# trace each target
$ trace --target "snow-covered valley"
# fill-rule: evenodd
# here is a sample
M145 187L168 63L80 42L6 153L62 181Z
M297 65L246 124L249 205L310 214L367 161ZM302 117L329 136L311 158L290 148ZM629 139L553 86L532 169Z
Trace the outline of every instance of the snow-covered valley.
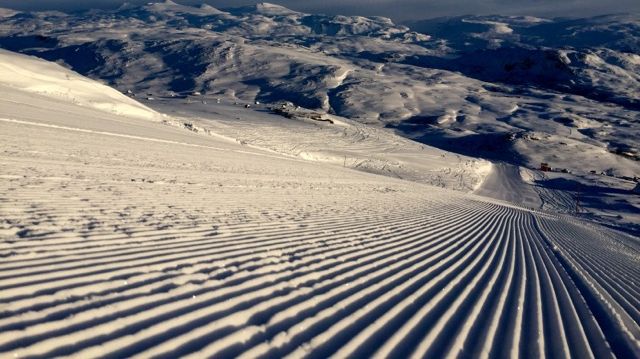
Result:
M148 358L153 357L229 358L326 357L640 357L640 200L631 178L639 175L637 158L638 116L632 96L619 92L629 103L579 95L580 90L524 86L507 80L490 83L464 73L409 63L421 56L453 56L454 38L445 44L383 18L335 17L301 14L270 4L224 11L205 6L196 9L169 2L78 14L1 12L0 46L53 60L104 83L97 82L57 64L0 49L0 304L0 357ZM510 39L502 19L479 19L494 27L490 35ZM536 171L541 161L574 173Z

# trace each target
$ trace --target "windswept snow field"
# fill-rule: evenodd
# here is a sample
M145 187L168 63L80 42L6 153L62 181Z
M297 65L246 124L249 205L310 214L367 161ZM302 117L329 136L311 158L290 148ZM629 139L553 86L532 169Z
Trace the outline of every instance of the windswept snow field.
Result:
M35 59L0 51L0 358L102 357L109 358L176 358L377 357L381 358L466 356L525 357L640 357L640 242L638 238L564 215L529 209L486 197L362 171L329 161L308 161L283 150L286 139L260 137L256 130L262 115L246 116L248 124L238 127L256 146L241 145L224 133L196 133L174 125L185 119L163 116L73 72ZM436 155L409 165L442 168L439 154L460 158L432 148L379 135L366 137L383 145ZM321 139L356 158L370 156L367 143L346 146L332 131L316 131ZM308 127L293 125L302 135L297 141L307 148L317 148ZM491 179L482 190L508 200ZM235 115L246 117L240 108Z

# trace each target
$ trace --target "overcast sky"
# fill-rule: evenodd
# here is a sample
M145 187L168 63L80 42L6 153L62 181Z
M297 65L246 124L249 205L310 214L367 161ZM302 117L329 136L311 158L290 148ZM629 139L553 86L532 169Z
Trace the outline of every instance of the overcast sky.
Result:
M497 14L502 15L528 15L552 17L573 17L630 12L640 12L640 0L278 0L269 1L303 12L352 15L378 15L390 17L397 21L438 17L444 16ZM118 7L124 0L0 0L0 7L5 7L23 10L28 9L54 9L61 10ZM210 0L174 0L183 4L196 4L207 3L219 8L234 7L256 3L256 1ZM145 3L151 0L129 0L130 3Z

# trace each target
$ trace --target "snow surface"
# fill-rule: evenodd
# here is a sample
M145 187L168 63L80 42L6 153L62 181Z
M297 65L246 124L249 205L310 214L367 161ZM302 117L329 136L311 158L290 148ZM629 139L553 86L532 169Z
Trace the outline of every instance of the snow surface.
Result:
M176 101L171 98L153 102L153 107L176 118L175 124L185 126L193 130L220 136L245 145L285 155L342 166L359 170L466 192L476 190L491 170L491 162L455 154L408 140L386 129L369 126L334 115L323 115L321 120L312 119L316 112L286 106L284 110L291 118L284 117L275 113L269 107L257 105L249 109L236 105L213 102L187 100L176 106Z
M335 164L306 161L272 150L290 143L285 137L267 139L255 133L277 119L262 114L246 116L248 123L235 129L272 152L243 145L211 132L230 125L224 116L246 117L240 106L223 105L209 123L210 133L177 127L185 118L167 116L164 123L89 106L51 91L33 91L31 83L41 77L74 93L93 89L86 96L113 109L132 102L112 95L103 86L72 76L65 82L62 67L3 52L0 62L26 64L10 83L3 75L0 90L0 270L0 357L246 357L430 357L479 356L640 357L640 244L639 239L574 217L525 208L494 199L354 170ZM299 142L313 149L323 140L331 146L336 141L335 130L309 130L306 120L293 119L287 132L301 132ZM369 138L379 135L381 143L417 153L416 146L382 132L362 130ZM480 187L508 200L509 188L499 189L499 176ZM357 152L368 145L350 141L336 142L342 151ZM177 115L204 113L174 102ZM334 122L350 136L355 124ZM520 174L506 167L493 167L514 177ZM312 133L319 137L317 142L309 142Z
M83 77L72 71L64 69L56 64L43 61L34 57L18 56L10 52L0 49L0 76L3 80L0 86L7 87L29 93L41 94L51 97L57 97L63 101L94 108L130 117L138 117L150 119L160 117L156 112L141 104L130 99L114 89Z

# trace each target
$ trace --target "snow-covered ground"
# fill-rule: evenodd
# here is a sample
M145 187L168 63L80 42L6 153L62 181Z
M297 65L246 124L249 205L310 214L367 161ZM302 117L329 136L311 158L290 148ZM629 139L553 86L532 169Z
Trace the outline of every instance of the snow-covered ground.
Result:
M480 195L506 201L530 208L539 209L556 213L564 213L624 230L637 235L640 231L640 199L631 181L619 181L614 178L597 174L585 174L579 175L562 173L534 171L502 162L493 163L491 171L475 192Z
M61 67L57 64L43 61L36 61L23 56L17 56L13 53L0 49L0 76L3 80L0 84L7 96L11 96L13 92L43 95L67 103L72 103L84 107L94 108L129 117L136 117L150 119L160 116L156 112L137 102L128 98L112 88L81 76L74 72Z
M195 126L252 147L299 158L314 160L463 191L476 189L489 169L486 161L515 167L495 178L499 181L521 169L533 172L530 183L510 187L538 193L537 208L575 214L640 235L640 198L631 192L640 180L640 97L639 57L640 19L636 13L581 19L550 19L516 16L473 16L417 22L402 26L382 17L336 16L300 13L272 4L218 10L210 6L194 7L167 1L102 10L72 13L0 11L0 47L59 62L84 75L107 84L158 111L173 114ZM267 114L267 108L277 106L284 100L293 103L292 119ZM335 123L301 120L299 113L314 113ZM534 171L546 162L557 171L545 175ZM257 111L240 107L260 101ZM506 196L519 201L524 197L512 192ZM421 142L424 147L399 137ZM512 177L511 185L523 179Z
M407 357L485 356L640 357L640 243L638 238L569 216L510 204L509 190L494 173L507 173L510 186L524 186L515 169L498 165L479 189L499 200L353 169L336 161L310 161L301 153L318 151L319 142L359 159L379 158L439 169L444 165L438 154L461 161L453 155L396 138L384 131L337 120L333 125L344 130L346 139L341 140L332 126L297 119L284 120L231 105L183 109L172 101L176 117L161 115L51 64L3 52L0 67L23 64L12 80L0 79L0 357L217 357ZM33 87L43 76L72 93L78 91L100 107ZM130 106L150 114L146 118L129 115ZM368 152L378 145L395 150L379 154ZM191 131L184 128L185 118L200 122ZM405 160L422 151L429 155L426 160ZM282 150L291 143L299 143L303 150Z
M173 117L176 125L216 136L221 136L245 145L307 160L327 163L359 170L466 192L476 190L491 170L491 162L459 155L414 142L398 135L389 130L365 125L334 115L329 115L301 109L285 104L269 106L255 105L248 109L241 106L209 100L191 100L159 99L151 104L154 108Z

